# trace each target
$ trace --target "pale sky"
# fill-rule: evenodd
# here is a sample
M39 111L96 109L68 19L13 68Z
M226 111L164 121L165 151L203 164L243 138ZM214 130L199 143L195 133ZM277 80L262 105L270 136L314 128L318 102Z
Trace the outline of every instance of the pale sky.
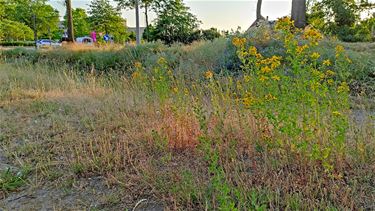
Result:
M237 29L238 26L245 30L250 26L255 19L256 13L256 0L233 0L235 1L227 0L183 0L189 8L190 7L192 13L196 15L198 19L202 21L201 28L205 29L213 27L223 30ZM269 16L270 21L290 14L292 0L263 0L262 13L263 17ZM59 10L61 18L65 13L64 0L49 0L51 5ZM128 26L135 26L135 15L133 10L129 10L122 13L123 18L127 19ZM87 9L90 0L72 0L72 4L74 8L80 7L81 8ZM141 19L141 26L145 26L145 20L142 12ZM155 18L155 14L151 14L150 19ZM375 2L375 0L371 1Z

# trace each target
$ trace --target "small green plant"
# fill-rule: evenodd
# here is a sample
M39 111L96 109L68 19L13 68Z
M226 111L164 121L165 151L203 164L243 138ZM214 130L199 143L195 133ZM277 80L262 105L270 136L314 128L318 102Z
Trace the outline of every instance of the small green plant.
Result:
M26 179L30 171L28 168L25 168L20 171L16 172L12 172L10 168L6 168L8 169L2 171L0 174L0 184L1 190L6 192L18 190L17 189L22 186L26 183Z

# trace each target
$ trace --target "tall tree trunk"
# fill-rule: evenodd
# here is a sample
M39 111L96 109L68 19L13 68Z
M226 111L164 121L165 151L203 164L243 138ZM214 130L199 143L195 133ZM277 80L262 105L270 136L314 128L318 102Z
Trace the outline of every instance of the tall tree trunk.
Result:
M292 19L294 22L296 27L299 28L304 28L306 25L306 0L293 0L292 3Z
M263 0L258 0L257 3L257 5L256 16L257 14L256 19L258 21L262 19L263 19L265 18L261 15L262 1Z
M66 0L66 8L68 23L68 41L70 42L74 42L74 31L73 20L72 11L71 0Z
M149 41L149 30L148 32L149 28L149 24L148 13L148 3L145 3L145 12L146 26L146 40Z
M135 4L136 20L136 44L139 45L140 45L141 39L140 41L141 37L140 32L140 27L139 12L139 0L135 0Z
M38 38L37 33L36 20L36 16L34 13L32 17L33 25L34 39L35 44L35 48L39 47L37 45Z

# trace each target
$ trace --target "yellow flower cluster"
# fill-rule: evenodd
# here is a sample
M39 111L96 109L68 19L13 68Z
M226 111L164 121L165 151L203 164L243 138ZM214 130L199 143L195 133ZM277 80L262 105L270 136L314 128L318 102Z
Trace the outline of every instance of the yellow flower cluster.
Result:
M316 45L318 45L318 42L323 39L323 35L317 30L313 28L309 27L307 28L306 28L304 32L303 37L311 42L311 44Z
M212 71L209 70L205 72L205 78L208 79L212 79L214 75Z
M132 76L133 79L136 79L140 77L140 73L137 71L133 73Z
M332 114L336 116L342 116L342 114L341 113L337 111L333 111Z
M350 89L347 83L346 82L342 82L338 88L337 90L339 94L340 93L349 92L350 90Z
M343 46L339 45L337 45L335 49L336 51L336 58L340 57L345 50Z
M289 17L285 17L278 19L278 20L275 27L276 30L284 30L288 31L292 29L294 26L294 21Z
M160 57L157 62L159 65L166 65L167 64L167 60L163 57Z
M238 48L244 47L244 46L246 42L246 38L241 38L235 37L232 42L234 46L236 46Z
M244 81L248 83L249 82L251 81L251 76L247 75L244 76Z
M316 52L314 52L311 54L311 58L314 60L316 60L320 58L320 54Z
M330 60L328 59L323 61L323 65L327 66L331 66L332 64Z
M317 69L313 69L312 72L313 75L321 79L322 80L326 78L326 75L318 70Z
M259 53L258 52L256 47L255 46L251 46L248 50L248 55L255 57L258 59L262 59L263 58L261 54Z
M271 77L274 81L280 81L280 77L276 75L275 75Z
M137 70L138 69L142 68L142 63L138 62L135 62L134 66Z
M272 71L272 70L269 66L265 66L261 68L261 73L266 74L273 72Z
M279 67L281 64L282 57L278 56L272 56L272 57L260 60L261 61L257 62L257 66L268 66L273 70Z
M330 77L336 75L336 73L331 70L327 70L326 73L327 76Z
M298 54L302 54L305 50L309 48L309 46L307 45L303 45L301 46L297 46L297 52Z
M268 102L269 101L277 100L277 98L271 94L269 94L265 96L265 98Z
M260 60L256 62L256 66L261 69L260 70L261 76L260 74L259 80L262 82L268 81L271 77L274 81L279 81L281 77L271 74L276 70L274 69L278 68L281 64L282 57L278 56L271 56L273 57L262 59L257 59ZM257 58L262 56L259 54L261 56L257 56Z
M255 99L250 93L246 93L246 94L242 100L243 103L245 107L249 107L253 105L255 103Z

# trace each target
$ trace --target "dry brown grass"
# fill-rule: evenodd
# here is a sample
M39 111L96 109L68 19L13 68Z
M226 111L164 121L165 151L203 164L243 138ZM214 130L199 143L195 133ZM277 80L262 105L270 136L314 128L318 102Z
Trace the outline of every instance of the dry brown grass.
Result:
M250 207L249 202L253 202L258 205L265 205L269 209L291 209L300 210L337 208L350 209L372 209L374 205L374 176L375 169L373 151L375 133L370 131L373 124L367 122L365 127L353 126L351 137L363 141L350 145L352 153L343 161L342 170L327 175L319 162L306 161L301 155L273 146L270 140L277 137L265 119L257 119L249 112L239 108L230 110L220 116L213 114L208 116L208 134L201 130L197 117L190 107L177 109L169 104L164 105L145 98L141 92L133 89L128 80L118 79L115 87L110 87L102 77L88 76L85 81L74 76L62 77L63 73L49 73L43 70L34 74L25 73L11 66L0 68L0 80L4 85L0 93L0 138L2 147L14 166L32 166L32 173L29 177L29 185L40 189L50 182L59 187L65 187L70 178L87 180L96 176L104 176L107 186L118 190L117 194L125 197L118 202L130 207L143 198L157 201L170 210L205 210L210 199L210 181L214 173L209 170L210 163L204 159L206 152L201 150L200 139L204 134L212 141L211 146L220 154L219 163L223 167L225 180L229 185L238 191L243 198L238 198L239 205ZM38 86L29 82L38 77L42 79ZM47 81L60 81L54 86Z

